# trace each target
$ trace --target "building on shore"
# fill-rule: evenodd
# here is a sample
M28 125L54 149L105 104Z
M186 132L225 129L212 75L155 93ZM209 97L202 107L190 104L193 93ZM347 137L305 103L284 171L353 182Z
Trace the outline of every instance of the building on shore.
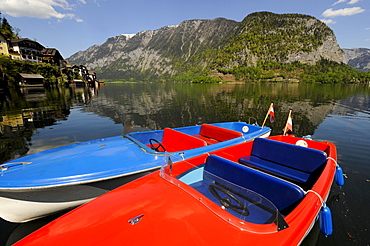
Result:
M80 85L89 86L98 86L101 84L100 83L97 78L96 73L95 71L89 71L86 66L82 65L76 65L70 66L72 65L67 65L61 70L63 74L64 74L68 77L68 81L73 85L77 85L82 86Z
M41 50L42 58L42 62L47 63L49 63L56 66L62 67L64 59L63 57L57 49L53 48L45 48Z
M0 55L9 55L8 46L8 44L6 36L1 33L0 34Z
M49 48L44 46L36 41L26 38L9 39L6 35L0 33L0 55L5 55L12 59L30 62L41 63L48 63L59 67L61 72L67 76L68 84L82 84L86 86L93 86L100 85L97 79L95 71L89 71L84 65L68 65L67 62L56 48ZM44 84L44 77L39 74L34 74L20 73L17 79L17 83L21 86L40 86ZM48 77L45 81L49 82Z
M38 74L30 74L20 73L19 76L19 85L22 86L43 86L44 84L44 78L42 75Z
M27 61L31 62L44 63L49 63L61 67L63 66L64 58L56 48L51 48L45 47L36 41L27 38L13 39L9 39L4 35L0 33L0 55L8 55L11 59Z
M29 39L27 38L22 38L18 39L11 39L10 42L10 46L9 50L11 51L10 54L19 54L21 60L25 61L38 62L42 63L42 56L41 52L45 47L37 42ZM17 59L18 56L14 57ZM14 59L13 57L10 58Z

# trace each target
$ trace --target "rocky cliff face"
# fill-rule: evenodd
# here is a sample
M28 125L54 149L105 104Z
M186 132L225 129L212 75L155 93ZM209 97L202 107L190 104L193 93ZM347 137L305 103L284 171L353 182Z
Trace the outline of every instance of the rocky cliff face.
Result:
M350 66L360 71L370 71L370 49L362 48L355 48L351 49L343 49L345 53L345 58L344 62Z
M333 31L322 22L315 18L310 16L298 14L276 14L268 12L259 12L248 15L240 24L238 32L228 43L222 51L230 56L223 56L220 65L228 69L237 66L250 66L256 65L258 61L273 61L283 63L291 63L296 61L307 64L313 65L322 58L338 62L343 62L344 58L344 54L337 42ZM225 58L230 60L225 61Z
M344 54L340 47L339 46L336 40L336 38L333 33L325 39L320 46L317 47L317 49L314 49L310 52L298 51L300 52L290 54L287 60L288 63L296 61L313 65L319 60L322 58L338 62L344 62Z
M255 66L259 60L287 63L297 61L309 64L314 64L322 58L338 62L344 62L344 55L338 44L332 31L325 24L313 17L299 14L288 14L282 15L265 12L260 12L249 15L241 22L219 18L212 20L187 20L175 26L168 26L152 31L143 31L133 35L121 35L110 38L103 44L93 46L84 51L80 51L68 58L69 63L76 64L84 64L90 69L96 70L100 78L109 78L116 79L120 78L141 80L148 77L167 78L191 71L205 71L216 67L231 68L239 66Z
M238 22L221 18L211 20L187 20L175 26L167 26L153 31L149 30L140 32L134 35L121 35L110 38L102 45L95 45L89 48L85 51L81 51L71 56L68 61L73 64L85 64L88 68L98 70L100 77L121 78L137 78L146 74L167 75L171 76L177 73L176 62L184 63L188 62L192 57L201 53L210 48L216 48L222 45L223 38L232 34L238 26Z

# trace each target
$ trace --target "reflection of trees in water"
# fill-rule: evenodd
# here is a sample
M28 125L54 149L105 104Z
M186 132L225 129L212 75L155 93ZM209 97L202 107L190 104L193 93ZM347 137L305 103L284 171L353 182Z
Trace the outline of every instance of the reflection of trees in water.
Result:
M57 124L58 121L67 120L72 105L77 102L75 95L77 94L73 88L59 88L61 87L49 88L38 87L36 88L23 88L17 89L11 88L0 95L0 102L1 108L0 114L1 118L0 123L0 147L1 157L0 162L15 158L28 152L31 140L34 130Z
M26 129L22 132L13 132L12 136L7 136L7 138L1 138L0 141L0 163L2 163L6 160L8 160L16 158L25 154L28 152L29 148L28 149L30 139L30 135L32 135L32 131Z
M254 117L261 124L271 102L274 102L275 108L276 121L272 126L274 134L281 134L281 129L285 123L290 108L293 108L293 123L295 127L295 135L312 135L316 128L328 114L332 113L337 103L342 99L353 95L356 91L362 93L367 92L366 87L345 85L282 84L271 84L256 83L254 84L124 84L107 85L98 97L94 99L86 110L104 116L112 118L117 123L121 123L127 120L133 121L135 125L151 129L161 129L165 127L172 127L183 126L207 122L230 121L249 121L250 117Z
M269 107L270 103L274 102L276 120L274 124L266 123L273 128L273 134L281 134L290 108L293 108L293 118L294 134L299 136L312 135L317 127L328 114L354 114L353 109L359 109L369 115L369 87L365 85L330 85L270 83L236 84L153 84L149 83L125 84L107 84L102 88L54 88L27 90L21 91L13 90L0 94L1 116L1 136L0 151L15 156L25 154L35 129L53 125L63 120L67 120L72 106L83 106L83 110L113 119L116 124L131 122L134 128L162 129L166 127L175 127L206 123L230 121L249 121L254 118L261 124Z

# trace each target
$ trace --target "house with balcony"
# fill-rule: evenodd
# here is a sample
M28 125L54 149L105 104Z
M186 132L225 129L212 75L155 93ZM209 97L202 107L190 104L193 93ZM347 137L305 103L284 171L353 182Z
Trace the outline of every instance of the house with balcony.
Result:
M64 59L58 50L54 48L46 48L38 42L31 40L27 38L13 39L9 40L6 36L0 33L0 54L8 55L12 59L41 63L43 62L62 67Z
M10 44L11 48L9 49L9 53L14 54L16 58L18 53L20 59L25 61L38 62L42 62L42 56L41 52L45 47L38 43L38 42L31 40L27 38L22 38L18 39L12 39L10 40Z

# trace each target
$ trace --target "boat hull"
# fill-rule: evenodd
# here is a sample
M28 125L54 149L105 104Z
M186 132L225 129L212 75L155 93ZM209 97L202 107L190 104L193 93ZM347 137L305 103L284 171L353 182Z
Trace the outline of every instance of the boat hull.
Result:
M0 217L10 222L17 223L22 223L41 218L55 213L69 210L83 204L120 186L138 178L148 174L155 170L145 171L135 174L98 181L79 184L44 188L30 189L19 189L16 191L0 191L0 205L1 203Z

